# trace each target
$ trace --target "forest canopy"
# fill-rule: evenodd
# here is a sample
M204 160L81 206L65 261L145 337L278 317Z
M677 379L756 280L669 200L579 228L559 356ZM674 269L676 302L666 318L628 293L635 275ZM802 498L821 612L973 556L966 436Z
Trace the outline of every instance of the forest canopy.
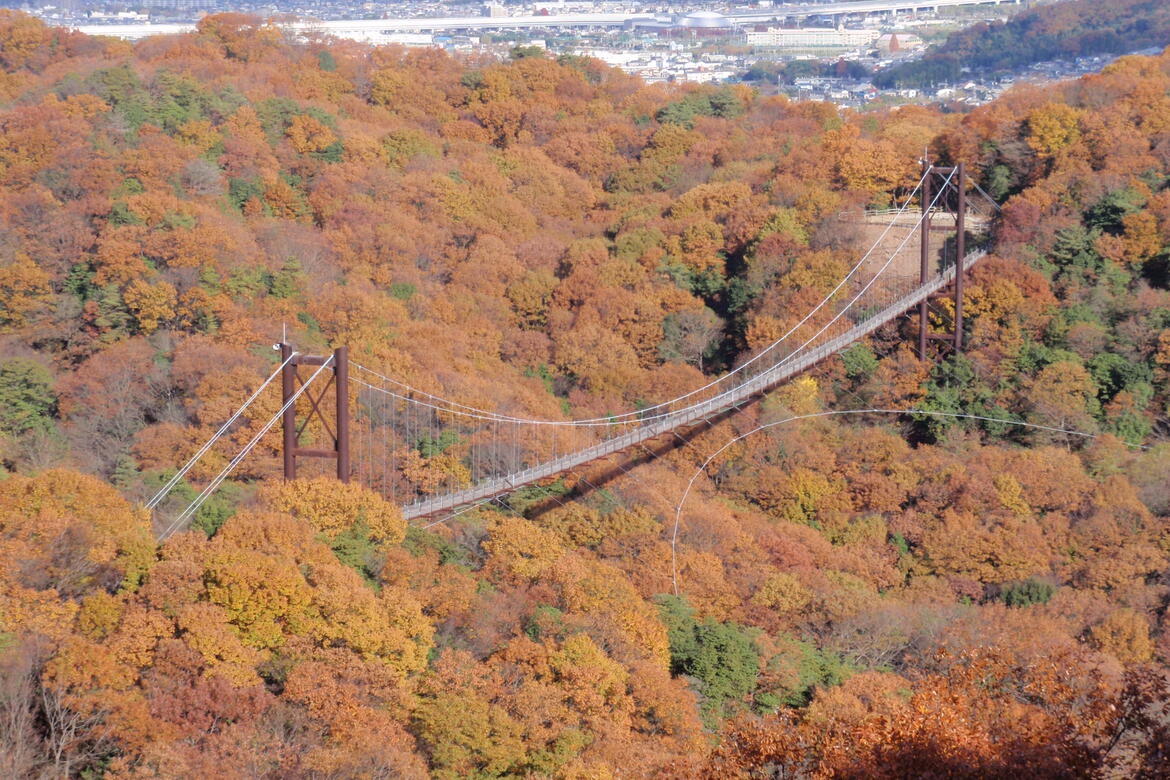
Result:
M193 33L128 42L82 36L0 9L0 764L2 776L494 777L727 776L1154 776L1166 766L1170 580L1170 55L1123 58L1097 74L1046 89L1020 88L962 117L917 107L861 114L759 94L745 87L651 86L588 58L457 59L437 51L296 38L251 16L208 15ZM420 388L479 407L550 419L607 415L694 389L796 325L865 251L865 230L849 217L907 196L924 147L942 164L964 161L973 180L1001 204L990 253L968 276L965 352L912 353L913 317L896 322L673 450L592 491L593 471L569 475L424 530L381 495L319 475L283 483L271 435L182 531L166 539L143 503L274 368L280 333L314 355L347 344L354 358ZM468 476L467 443L454 432L404 443L395 480L417 496ZM1025 421L1045 429L922 415L819 417L772 427L726 448L695 481L671 548L679 497L708 455L759 425L829 409L917 409ZM280 405L265 399L175 491L184 504ZM955 314L939 300L932 325L945 329Z

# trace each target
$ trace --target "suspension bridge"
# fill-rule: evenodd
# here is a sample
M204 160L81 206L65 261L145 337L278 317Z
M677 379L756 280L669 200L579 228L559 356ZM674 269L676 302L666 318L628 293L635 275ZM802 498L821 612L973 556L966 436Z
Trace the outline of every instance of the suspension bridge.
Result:
M963 275L986 255L980 244L997 204L975 187L981 198L970 199L963 165L953 167L924 166L923 176L899 208L865 214L870 247L823 298L778 338L719 377L674 398L623 413L579 419L539 419L466 405L415 387L350 359L345 346L326 356L305 355L281 343L281 364L146 505L153 511L226 433L238 425L267 387L280 378L282 404L245 445L163 529L162 538L185 526L219 486L277 424L281 423L284 478L296 478L303 458L333 458L338 479L359 482L400 505L407 520L446 516L501 497L527 486L544 484L600 460L627 454L662 438L683 440L686 433L716 422L896 320L917 309L919 356L925 360L930 340L960 351L963 345ZM952 297L948 332L935 332L930 323L929 300L946 292Z

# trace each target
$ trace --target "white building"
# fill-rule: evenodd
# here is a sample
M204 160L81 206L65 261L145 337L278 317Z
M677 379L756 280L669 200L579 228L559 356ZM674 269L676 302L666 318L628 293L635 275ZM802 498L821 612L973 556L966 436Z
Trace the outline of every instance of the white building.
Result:
M726 70L698 70L686 69L679 80L696 83L722 83L728 81L736 75L736 71Z
M410 47L430 47L435 45L433 34L411 33L392 33L385 35L378 36L372 40L377 43L394 43Z
M810 28L792 29L770 28L765 32L746 31L746 43L751 46L785 48L808 48L851 47L868 45L879 37L879 31L866 29L852 29Z
M566 0L538 0L532 4L532 13L539 14L546 12L552 15L574 12L593 12L597 10L596 5L592 0L582 0L578 2L570 2Z

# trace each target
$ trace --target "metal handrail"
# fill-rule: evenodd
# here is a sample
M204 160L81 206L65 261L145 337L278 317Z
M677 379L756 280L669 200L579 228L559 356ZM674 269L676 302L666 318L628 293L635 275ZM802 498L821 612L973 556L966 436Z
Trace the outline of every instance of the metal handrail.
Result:
M507 493L537 481L547 478L708 417L721 414L795 376L868 335L882 325L891 321L939 290L954 278L958 266L951 266L934 279L919 285L859 324L797 358L791 354L725 393L682 409L666 417L583 449L510 474L488 480L458 492L414 502L403 507L403 517L408 520L459 507ZM984 250L967 254L962 263L963 270L967 270L987 254Z

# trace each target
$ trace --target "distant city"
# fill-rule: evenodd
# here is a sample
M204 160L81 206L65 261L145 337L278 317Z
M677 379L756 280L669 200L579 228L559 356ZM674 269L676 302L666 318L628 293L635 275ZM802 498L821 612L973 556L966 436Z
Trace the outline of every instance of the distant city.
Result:
M987 103L1019 80L1044 81L1065 79L1098 69L1113 59L1106 56L1039 64L1023 72L986 80L978 78L920 88L880 89L872 84L873 75L894 64L920 57L929 45L970 24L1004 19L1028 4L1015 0L863 0L852 2L778 4L765 0L750 4L704 3L682 5L665 3L544 1L503 5L435 2L359 3L325 0L281 4L211 0L138 0L134 2L67 1L23 8L52 24L131 39L190 31L203 15L234 10L276 20L290 29L374 43L437 48L505 57L538 51L593 57L653 83L750 83L764 91L856 108L939 101L959 108Z

